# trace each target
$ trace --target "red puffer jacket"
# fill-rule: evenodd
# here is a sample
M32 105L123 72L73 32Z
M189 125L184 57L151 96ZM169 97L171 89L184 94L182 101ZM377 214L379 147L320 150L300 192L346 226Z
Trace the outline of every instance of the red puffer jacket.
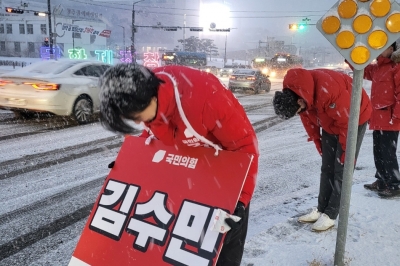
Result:
M307 70L303 69L290 69L287 73L283 81L283 87L290 89L307 102L307 110L301 113L300 116L304 126L309 136L309 141L321 138L320 128L331 134L338 135L341 146L344 151L346 150L346 145L352 85L352 79L347 75L332 70L324 69ZM372 108L367 94L363 88L360 109L359 125L364 124L370 117Z
M239 200L247 206L250 201L254 191L258 167L258 141L254 130L242 106L232 93L222 84L218 78L211 74L193 68L178 66L167 66L153 69L158 78L162 79L166 83L160 85L158 93L158 107L156 117L152 122L145 124L157 138L167 145L186 145L196 147L205 145L188 131L179 113L175 99L173 84L168 74L176 81L183 110L189 122L194 130L200 135L211 141L215 144L219 144L224 150L242 152L252 154L255 156L251 165L242 191Z
M400 64L396 64L389 58L379 56L377 59L377 63L366 66L364 70L364 79L372 81L371 92L371 102L373 110L369 126L371 130L400 131Z

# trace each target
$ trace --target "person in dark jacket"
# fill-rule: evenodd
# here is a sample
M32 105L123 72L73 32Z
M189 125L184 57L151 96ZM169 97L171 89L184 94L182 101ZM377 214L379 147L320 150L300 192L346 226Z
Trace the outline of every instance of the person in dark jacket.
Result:
M258 168L258 143L256 134L242 106L236 98L220 81L216 76L196 69L182 66L168 66L156 68L152 70L136 64L119 64L108 69L100 79L100 102L101 122L106 129L119 133L126 134L134 133L134 129L125 120L130 120L136 123L143 123L146 128L140 136L148 138L154 137L167 145L178 147L187 146L196 147L210 145L201 139L208 140L214 148L253 154L254 158L251 164L244 184L238 200L234 214L242 218L238 223L229 218L224 219L232 229L228 232L218 258L217 266L239 266L242 258L247 230L250 203L255 187ZM186 122L198 133L199 137L192 135ZM174 95L179 94L180 105L179 107ZM180 108L184 110L185 118L180 113Z
M364 72L364 79L372 81L371 88L371 95L372 113L369 125L369 129L373 130L373 152L376 171L375 178L377 179L372 183L363 185L367 189L375 191L382 197L390 197L400 195L400 177L398 161L396 156L398 139L400 128L400 64L396 64L400 61L400 54L396 52L396 41L378 56L376 62L365 67Z
M333 227L339 212L341 193L348 126L352 85L352 80L348 75L331 70L325 69L306 70L302 69L290 69L283 80L283 90L275 93L273 101L275 113L286 120L298 114L309 137L307 141L313 141L322 160L318 206L309 213L298 218L299 222L315 222L311 229L315 231L323 231ZM356 159L358 154L371 112L371 105L367 94L363 89L361 104L356 149Z

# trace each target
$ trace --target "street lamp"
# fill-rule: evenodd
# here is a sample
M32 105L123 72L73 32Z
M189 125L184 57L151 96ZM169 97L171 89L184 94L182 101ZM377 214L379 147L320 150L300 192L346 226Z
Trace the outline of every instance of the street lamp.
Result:
M134 43L134 35L136 30L135 27L135 11L134 7L137 3L145 1L146 0L139 0L141 1L137 1L132 4L132 33L131 42L132 40L131 51L132 60L135 64L136 62L136 58L135 51L136 51Z
M126 53L125 38L125 27L121 25L116 25L122 28L123 30L123 40L124 54L124 63L125 61Z

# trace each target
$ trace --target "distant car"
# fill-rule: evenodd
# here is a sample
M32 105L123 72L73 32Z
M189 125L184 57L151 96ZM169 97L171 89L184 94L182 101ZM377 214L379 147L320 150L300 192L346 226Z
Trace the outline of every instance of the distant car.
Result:
M229 77L233 72L233 68L223 68L219 70L219 76L222 77L226 76Z
M57 61L51 60L34 63L24 68L4 74L0 75L0 109L12 110L18 116L28 117L37 112L54 114L60 116L71 116L80 124L84 124L90 121L93 114L99 111L99 90L98 83L99 77L111 66L98 61L82 60L73 60L63 59Z
M233 92L238 89L245 90L253 90L257 95L261 90L265 90L265 92L269 92L271 88L271 83L268 76L264 74L259 70L253 69L237 69L230 75L228 87Z
M206 72L211 73L215 75L218 75L218 71L217 67L213 66L201 66L203 67L199 67L199 69Z

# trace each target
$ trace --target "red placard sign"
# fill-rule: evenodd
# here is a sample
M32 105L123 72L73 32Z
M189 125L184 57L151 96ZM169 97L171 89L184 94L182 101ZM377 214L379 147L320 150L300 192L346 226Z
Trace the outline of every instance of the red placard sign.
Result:
M176 148L163 145L160 141L154 140L149 145L145 145L145 139L131 136L126 138L117 157L115 164L105 182L86 224L69 265L184 265L209 266L215 264L222 246L223 234L210 230L217 208L233 213L253 156L244 153L223 151L216 157L212 148Z

